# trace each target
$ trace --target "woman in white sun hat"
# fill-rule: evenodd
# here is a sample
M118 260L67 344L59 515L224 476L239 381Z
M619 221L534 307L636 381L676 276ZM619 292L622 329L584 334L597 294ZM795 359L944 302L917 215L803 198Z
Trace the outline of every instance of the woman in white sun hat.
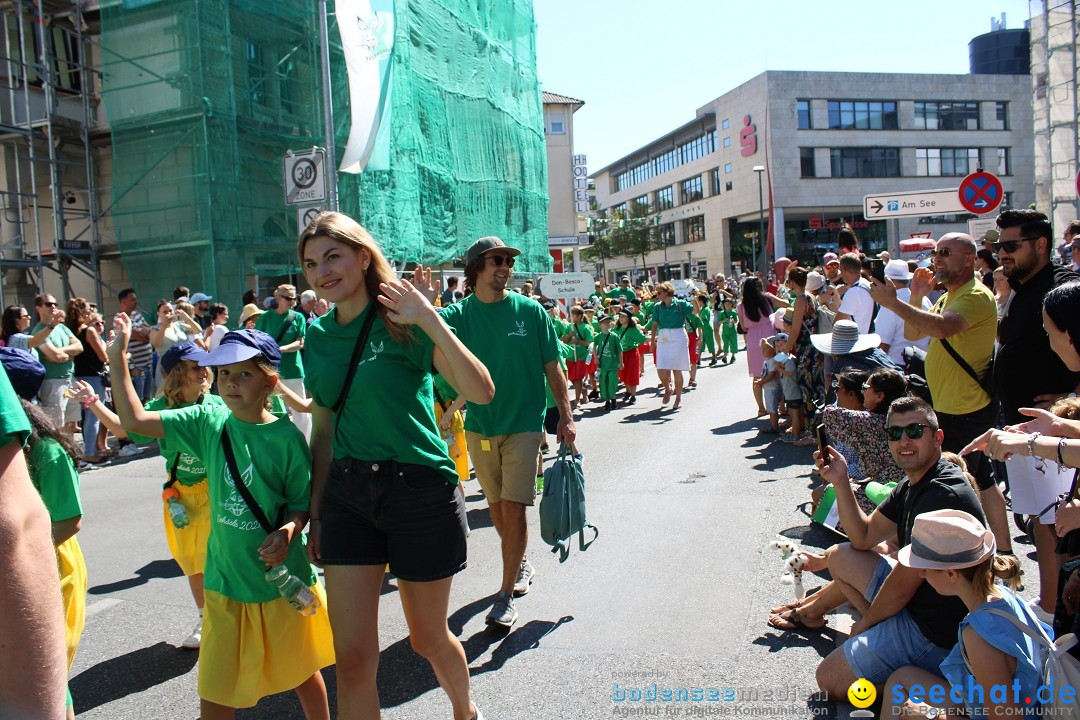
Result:
M1028 714L1039 705L1037 691L1041 685L1041 647L1028 632L1052 638L1054 632L1035 617L1025 603L999 580L1014 588L1019 584L1019 562L1014 556L996 555L995 535L968 512L945 509L920 514L914 520L910 544L898 551L897 562L918 571L939 595L959 597L970 610L958 629L958 643L940 665L940 676L912 666L897 669L886 681L881 718L908 713L926 717L952 717L965 705L970 716L1002 717ZM927 695L934 684L944 688L945 700L911 702L912 686L921 686L916 696ZM1007 691L992 692L994 686L1003 686Z

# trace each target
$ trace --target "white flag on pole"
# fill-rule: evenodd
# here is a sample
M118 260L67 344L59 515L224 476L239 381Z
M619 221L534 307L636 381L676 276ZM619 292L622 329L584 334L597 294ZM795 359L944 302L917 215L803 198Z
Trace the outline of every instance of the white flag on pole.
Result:
M335 12L346 63L349 86L351 117L350 131L340 168L341 172L359 173L365 170L387 170L389 162L389 140L391 75L390 71L394 38L394 0L337 0Z

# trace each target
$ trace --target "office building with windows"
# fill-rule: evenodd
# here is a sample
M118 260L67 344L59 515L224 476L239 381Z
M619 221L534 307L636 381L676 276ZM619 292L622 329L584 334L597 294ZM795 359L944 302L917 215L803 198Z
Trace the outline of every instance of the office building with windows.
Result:
M956 188L964 176L980 167L1001 177L1007 205L1026 206L1034 200L1031 79L1029 75L930 75L767 71L697 109L694 119L594 173L597 207L612 213L628 213L634 204L647 206L662 246L645 258L621 258L605 263L609 278L634 270L656 279L727 274L754 267L761 236L767 239L769 259L785 255L809 264L819 262L822 254L836 248L836 233L844 223L853 226L866 250L895 249L900 240L922 232L937 237L949 231L966 231L972 215L952 213L883 220L866 219L863 214L864 195Z

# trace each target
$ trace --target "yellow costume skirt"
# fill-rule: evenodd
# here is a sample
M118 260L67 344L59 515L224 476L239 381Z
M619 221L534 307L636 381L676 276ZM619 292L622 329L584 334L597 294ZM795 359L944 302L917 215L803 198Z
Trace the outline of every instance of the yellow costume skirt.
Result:
M453 437L460 452L456 458L451 454L451 458L455 463L457 474L459 481L465 481L469 479L470 475L469 463L463 421L458 410L454 412L455 417L450 426L453 433ZM434 406L436 425L440 422L443 415L442 407L437 401Z
M68 668L70 670L85 624L87 581L87 572L81 548L74 535L56 547L57 558L65 619Z
M173 485L180 495L180 499L189 517L190 524L183 528L176 528L172 522L167 503L162 502L165 533L170 552L181 568L186 577L203 573L205 568L207 544L210 531L210 512L207 479L203 480L192 486L187 486L178 482Z
M318 671L335 663L332 634L326 604L326 596L320 582L311 587L323 605L313 616L302 616L283 597L264 603L246 603L231 599L211 590L205 590L205 606L198 676L198 693L200 698L227 707L240 708L253 706L263 697L296 688Z

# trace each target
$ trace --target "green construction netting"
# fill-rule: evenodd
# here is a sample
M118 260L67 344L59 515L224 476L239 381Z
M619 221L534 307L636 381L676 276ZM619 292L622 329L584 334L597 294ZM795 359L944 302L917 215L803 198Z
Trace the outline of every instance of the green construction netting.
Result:
M284 203L281 160L286 150L323 144L317 5L311 0L128 0L101 4L102 93L112 135L112 217L123 262L133 283L147 303L179 284L214 295L235 309L245 288L257 285L261 291L298 270L295 254L297 211ZM340 206L368 227L394 260L442 264L459 257L477 236L496 234L523 250L522 270L548 271L546 161L539 87L535 69L534 23L531 0L397 0L390 171L339 176ZM349 109L345 68L332 17L331 31L336 143L340 154L348 134Z

